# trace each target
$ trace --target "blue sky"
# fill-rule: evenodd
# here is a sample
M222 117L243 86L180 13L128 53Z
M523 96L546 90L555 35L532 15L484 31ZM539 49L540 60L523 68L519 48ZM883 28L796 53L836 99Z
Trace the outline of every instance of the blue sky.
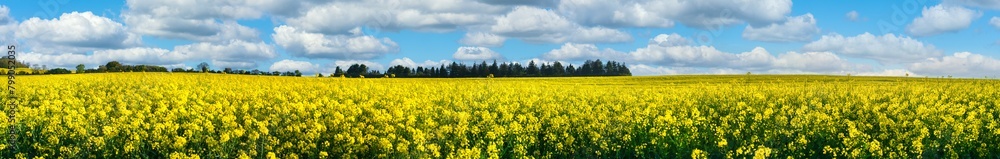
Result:
M297 1L259 0L212 1L202 0L178 1L73 1L0 1L0 42L19 45L22 60L54 67L73 67L78 64L94 67L112 60L133 64L150 64L184 68L207 62L217 69L225 67L274 71L301 70L308 73L330 73L335 66L363 63L382 69L392 65L431 66L453 61L549 62L556 61L578 64L587 59L608 59L625 62L638 75L689 74L736 74L750 72L781 74L849 74L900 76L904 75L937 76L996 77L1000 71L1000 0L812 1L766 0L699 0L655 1L552 0L534 1L463 0Z

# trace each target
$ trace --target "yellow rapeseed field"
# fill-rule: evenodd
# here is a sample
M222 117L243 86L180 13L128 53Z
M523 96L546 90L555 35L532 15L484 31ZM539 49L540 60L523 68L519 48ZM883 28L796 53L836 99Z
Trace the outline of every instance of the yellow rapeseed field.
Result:
M18 76L16 85L20 103L16 117L18 143L0 142L0 157L93 158L634 158L788 158L826 157L849 158L988 158L1000 156L1000 82L994 80L825 76L770 76L764 75L556 78L403 79L374 78L356 79L289 77L183 73L100 73L64 75ZM4 131L10 125L5 114L0 120ZM4 104L11 100L3 95Z

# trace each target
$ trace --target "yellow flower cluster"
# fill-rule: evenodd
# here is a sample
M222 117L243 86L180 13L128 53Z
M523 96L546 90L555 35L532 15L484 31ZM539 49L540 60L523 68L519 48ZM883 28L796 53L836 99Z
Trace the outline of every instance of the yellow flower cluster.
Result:
M19 135L17 144L0 139L0 157L93 158L634 158L924 158L986 158L1000 156L1000 100L1000 81L990 80L809 76L681 76L657 77L429 79L370 78L366 79L318 78L170 73L105 73L17 77L20 103L14 124ZM6 117L0 117L0 127L9 127ZM12 99L2 97L4 104Z

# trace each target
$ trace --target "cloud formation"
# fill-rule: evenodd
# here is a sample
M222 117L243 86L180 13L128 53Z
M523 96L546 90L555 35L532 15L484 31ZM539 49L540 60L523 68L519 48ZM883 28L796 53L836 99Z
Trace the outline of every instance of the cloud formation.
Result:
M443 60L437 61L427 60L421 63L417 63L412 60L409 58L402 58L400 59L395 59L390 62L389 66L394 66L401 65L407 67L413 68L420 67L430 68L431 67L438 67L442 65L443 64L447 64L453 62L449 60Z
M373 59L388 53L393 53L398 52L399 48L395 42L387 38L377 38L372 36L354 35L328 35L317 33L312 33L299 30L293 27L283 25L278 27L274 28L275 33L272 36L276 44L286 49L290 55L300 57L316 58L339 59Z
M937 35L937 34L957 32L958 31L969 27L973 20L977 19L982 16L983 13L958 6L944 5L938 5L928 8L925 7L922 12L922 16L915 19L913 21L910 25L907 25L906 32L911 35L919 37Z
M245 19L257 19L266 13L258 6L254 5L248 0L221 1L203 0L182 1L164 0L127 0L126 4L129 8L121 13L124 21L130 28L134 28L133 32L140 34L166 38L189 40L203 42L227 41L233 39L249 41L259 41L258 31L252 28L240 25L235 21Z
M27 44L31 46L33 52L47 54L75 53L82 54L91 51L107 49L118 49L137 46L141 45L141 37L135 34L129 33L125 26L108 18L95 15L90 12L72 12L62 14L60 17L52 19L42 19L34 17L21 22L15 34L16 38L24 40Z
M624 53L616 51L610 48L600 49L595 45L591 44L584 44L566 43L559 48L550 51L540 56L544 59L550 60L571 61L578 61L598 59L612 60L613 59L619 60L623 57Z
M104 64L103 62L116 61L128 64L174 65L178 65L188 61L212 61L214 68L223 68L228 67L240 69L250 69L258 66L257 62L272 58L277 57L277 54L272 46L261 42L256 43L237 40L233 40L225 43L199 43L175 46L173 51L159 48L143 47L136 47L120 49L113 49L99 50L95 51L91 54L75 54L71 53L53 54L28 53L19 56L19 58L26 62L37 63L46 63L56 67L73 67L78 64L83 64L93 66Z
M477 32L468 32L464 36L458 43L469 46L492 47L497 47L502 46L506 39L505 37L504 37L489 33Z
M908 68L916 73L932 75L949 75L969 77L978 77L989 76L994 77L1000 74L1000 60L979 54L976 54L968 52L959 52L951 55L939 58L932 58L925 61L917 62L909 65Z
M567 42L590 43L603 43L624 42L631 41L632 37L628 34L618 30L601 27L589 27L581 26L549 10L544 10L539 8L520 6L504 16L498 17L496 23L490 27L490 32L507 37L519 38L528 42L541 43L562 43Z
M922 8L914 7L920 13L907 25L905 17L900 19L905 36L897 32L874 35L867 33L848 36L818 27L819 21L834 23L843 21L824 19L829 14L802 12L792 15L792 0L637 0L617 1L595 0L358 0L337 1L317 0L286 1L276 0L239 0L223 1L201 0L170 1L166 0L127 0L120 16L99 16L89 12L63 13L57 18L13 18L8 7L0 5L0 41L17 38L27 49L24 61L70 67L82 63L92 67L111 60L134 64L151 64L175 67L187 67L185 63L211 62L213 68L262 69L282 70L297 69L306 72L332 72L333 67L363 62L375 69L385 69L384 65L433 66L454 61L509 60L498 51L510 51L513 62L525 61L574 63L590 59L614 60L628 63L637 72L682 73L742 73L748 71L770 73L843 73L893 74L910 71L930 75L948 73L943 70L968 70L962 75L978 75L976 71L990 71L991 54L958 53L945 55L933 45L915 39L961 31L968 28L986 12L1000 10L1000 3L992 0L948 0ZM402 47L415 47L414 38L399 35L411 33L441 35L450 39L440 47L457 48L454 52L438 52L437 59L414 61L415 55ZM729 44L703 45L674 33L657 34L653 31L708 32L708 37L696 35L699 42L708 38L729 39L721 31L733 30L733 26L739 27L743 41L769 42L761 46L739 46L736 50ZM835 18L842 14L848 21L866 21L859 11L834 13ZM876 70L866 64L852 63L853 58L876 61L888 69ZM800 42L808 42L799 50L770 53L767 49L786 50ZM1000 30L1000 18L992 17L985 23ZM157 44L143 45L143 36ZM550 50L520 49L526 45ZM170 41L165 48L160 40ZM822 30L831 33L820 36Z
M912 62L940 56L942 52L931 45L918 41L909 37L901 36L897 36L891 33L880 36L876 36L867 32L856 36L847 37L837 34L824 35L819 40L811 42L803 46L803 50L817 52L832 52L843 55L857 57L872 59L884 63L897 63Z
M977 8L992 9L996 10L1000 9L1000 1L992 0L945 0L941 3L946 4L951 4L967 6Z
M853 10L849 12L844 16L846 16L848 20L853 21L857 21L861 20L860 18L860 14L856 11Z
M453 58L460 61L476 61L493 60L497 60L502 61L506 59L503 56L496 52L495 52L488 48L482 47L459 47L455 53L453 54Z
M286 59L276 62L270 66L269 71L290 72L298 71L303 73L305 75L309 75L305 73L316 73L320 68L320 66L307 61L299 61Z
M782 54L774 55L762 47L756 47L750 51L739 53L730 53L718 50L711 46L700 46L690 45L687 39L676 34L660 34L650 40L649 44L645 47L626 53L607 48L601 49L591 44L580 44L568 43L541 56L545 60L569 61L589 59L609 59L634 64L629 66L637 67L638 71L633 73L641 75L645 73L667 73L667 74L708 72L721 73L744 73L748 71L756 72L775 73L843 73L865 71L870 71L870 67L866 65L853 63L840 57L836 53L822 51L814 52L789 52Z
M754 27L750 25L747 26L742 34L743 38L750 40L772 42L803 42L812 40L816 35L820 33L820 29L816 25L816 21L811 13L800 16L788 17L785 22L772 24L762 27Z

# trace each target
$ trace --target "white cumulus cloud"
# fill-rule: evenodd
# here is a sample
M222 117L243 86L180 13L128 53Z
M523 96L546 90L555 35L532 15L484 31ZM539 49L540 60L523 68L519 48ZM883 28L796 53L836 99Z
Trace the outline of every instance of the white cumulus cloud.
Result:
M182 45L175 47L175 51L189 56L195 59L211 59L229 61L237 61L251 59L268 59L276 57L278 55L272 46L259 41L255 43L238 40L232 40L226 43L198 43L186 45Z
M220 68L230 67L240 69L251 69L257 66L257 61L278 57L273 46L260 42L254 43L237 40L233 40L225 43L199 43L175 46L173 51L161 48L137 47L118 49L108 49L95 51L91 54L74 54L70 53L58 54L45 54L29 53L24 56L18 58L35 63L46 63L53 66L64 67L72 67L78 64L93 65L103 64L104 62L117 61L128 64L174 65L180 64L190 61L212 61L214 65Z
M137 46L141 45L141 40L140 36L129 33L124 25L107 18L95 15L90 12L72 12L63 14L59 17L54 19L42 19L35 17L29 19L21 22L15 34L17 38L25 40L31 47L33 52L49 54L74 53L82 54L91 51L106 49L117 49Z
M766 70L771 68L774 64L777 59L772 55L765 48L761 47L756 47L749 52L745 52L735 55L737 56L736 60L732 61L729 66L742 69L749 70Z
M690 74L705 74L709 75L718 74L743 74L748 71L743 70L727 68L708 68L686 67L668 67L651 65L639 64L634 65L627 65L631 73L636 76L646 76L667 75Z
M897 63L918 61L928 58L937 57L941 55L941 51L937 50L933 45L927 44L908 37L901 36L897 36L891 33L880 36L876 36L869 33L864 33L853 37L845 37L838 34L824 35L818 40L804 45L803 50L814 52L833 52L839 54L850 56L873 59L885 63Z
M501 36L519 38L528 42L541 43L563 43L567 42L588 43L597 43L624 42L631 41L632 37L628 33L613 29L601 27L585 27L572 22L552 11L538 8L523 6L519 6L509 13L503 16L497 18L496 24L490 27L490 31Z
M667 66L696 67L702 67L723 66L736 58L734 54L726 53L718 50L712 46L674 46L666 47L654 45L650 45L644 48L640 48L630 53L630 54L634 61L652 63Z
M1000 75L1000 60L995 58L968 52L959 52L952 55L939 58L932 58L924 61L913 63L908 66L908 69L920 74L939 76L945 76L949 75L956 76L972 77L995 76Z
M504 37L489 33L477 32L470 32L465 34L465 36L458 43L469 46L490 47L497 47L502 46L506 39L505 37Z
M313 73L317 72L321 67L317 64L313 64L307 61L299 61L286 59L274 63L269 67L269 71L289 72L293 72L297 70L304 74L309 73Z
M91 54L43 54L31 52L18 55L18 59L24 62L42 64L46 64L51 67L61 67L72 68L79 64L84 64L88 66L95 67L111 61L118 61L125 64L140 64L163 65L179 64L185 61L188 57L170 51L165 49L155 48L135 47L137 48L115 49L103 50L95 51Z
M804 53L788 52L789 53L782 54L777 57L772 68L772 71L777 70L790 70L807 72L820 73L848 72L861 66L854 64L840 58L835 54L828 52L808 52Z
M663 74L740 73L744 73L748 71L768 73L840 73L864 71L872 71L869 65L853 63L831 52L789 52L782 54L773 55L762 47L756 47L750 51L737 54L720 51L711 46L694 46L684 43L684 38L674 34L662 34L650 40L649 45L627 53L618 52L611 49L601 49L591 44L565 44L562 48L556 49L542 55L543 59L556 60L588 59L595 58L609 59L627 63L634 67L633 72L640 75ZM617 59L613 57L625 57ZM683 41L678 43L671 42Z
M302 57L315 58L346 59L373 59L388 53L394 53L399 51L398 45L393 41L387 38L378 39L372 36L329 35L305 32L289 26L284 25L274 28L275 33L272 35L276 44L288 50L290 55Z
M501 55L499 53L495 52L488 48L482 47L459 47L455 53L453 54L453 58L457 60L464 61L473 61L494 60L498 60L503 61L505 58Z
M264 12L256 7L247 3L248 0L217 1L211 0L186 0L182 1L170 0L127 0L126 4L131 12L154 15L160 17L172 16L180 18L189 18L193 19L214 18L237 19L252 18L259 18Z
M449 60L441 60L437 61L427 60L421 63L417 63L409 58L405 57L401 59L395 59L390 62L389 66L394 66L401 65L406 67L415 68L419 66L420 67L430 68L431 67L438 67L442 64L447 64L453 62Z
M216 42L234 39L249 41L259 41L259 31L249 27L241 25L232 20L221 22L214 19L181 19L173 17L168 17L156 18L149 15L136 15L126 14L124 17L126 23L131 27L133 32L145 35L175 39L181 39L206 42Z
M121 13L124 21L135 33L166 38L181 39L205 42L222 42L234 39L249 41L259 41L259 32L255 29L238 24L236 20L247 19L256 19L265 14L265 10L251 2L261 0L236 0L230 1L196 0L175 1L171 0L126 0L127 9Z
M606 1L602 0L561 0L557 8L558 12L572 20L586 26L638 27L657 27L664 28L674 26L676 21L687 26L706 30L720 28L746 22L756 26L782 21L791 12L792 2L788 0L671 0L667 1L655 0Z
M224 43L209 43L205 42L186 45L175 46L174 51L178 55L183 56L188 60L211 60L214 65L220 68L251 69L259 65L255 62L277 57L277 54L273 46L262 42L248 42L240 40L231 40Z
M651 45L655 45L667 47L670 46L680 46L689 45L693 43L689 40L675 33L671 33L673 34L660 34L651 39L648 44Z
M622 60L625 54L614 50L609 48L602 49L598 49L597 45L591 44L584 44L566 43L559 48L550 51L542 55L542 59L553 60L559 60L576 61L589 60L602 59L609 60L609 59L616 60Z
M557 4L560 0L475 0L477 1L489 4L498 5L514 5L512 6L521 5L547 7L552 6Z
M639 64L635 65L630 65L628 66L629 70L632 74L637 76L646 75L667 75L680 74L688 72L687 70L660 66L654 66L642 64Z
M792 4L792 0L677 0L675 1L648 1L644 7L667 17L670 17L688 26L697 28L708 29L713 29L745 22L756 26L765 25L784 20L787 15L791 12Z
M925 7L922 12L922 16L915 19L913 21L906 29L907 33L911 35L920 37L925 36L930 36L945 33L955 32L969 27L973 20L977 19L982 16L982 13L959 6L943 5L938 5L928 8Z
M945 0L941 3L946 4L954 4L968 6L978 8L992 9L996 10L1000 9L1000 1L994 0Z
M816 21L811 13L800 16L790 17L783 23L776 23L761 27L755 27L748 25L745 29L742 35L744 39L770 42L802 42L812 40L816 35L820 33L820 29L816 25Z
M367 27L388 30L395 30L408 29L420 31L439 32L446 32L464 28L469 26L489 24L495 16L505 11L510 7L493 5L480 2L464 0L420 1L400 0L386 0L382 1L337 1L327 4L304 8L305 12L298 16L289 17L287 25L299 28L305 31L331 35L338 34L345 34L356 27Z
M642 5L647 2L635 1L618 1L596 0L560 0L558 6L558 13L567 17L568 19L586 26L602 26L625 27L672 27L676 24L667 17L647 8Z

